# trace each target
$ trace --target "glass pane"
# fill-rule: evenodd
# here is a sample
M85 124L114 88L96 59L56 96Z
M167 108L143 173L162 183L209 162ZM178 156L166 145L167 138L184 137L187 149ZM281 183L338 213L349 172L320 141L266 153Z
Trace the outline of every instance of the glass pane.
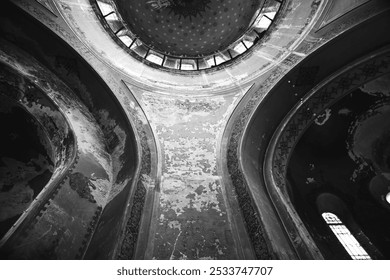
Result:
M259 37L260 38L262 37L267 29L266 28L254 27L253 30L255 30Z
M264 16L261 16L259 20L255 22L254 26L255 28L266 29L269 27L272 22L270 19Z
M229 49L230 55L231 53L232 58L234 58L240 55L241 54L233 49Z
M180 60L176 58L170 57L166 57L165 61L164 62L163 66L171 69L179 69Z
M220 64L225 62L229 60L229 58L227 57L222 56L224 55L219 54L217 55L215 55L216 65L220 65Z
M133 40L128 36L126 35L124 36L118 36L118 38L127 46L125 47L129 47L131 44Z
M105 16L110 13L114 11L114 8L109 4L105 3L101 1L97 1L97 3L100 9L103 16Z
M108 15L105 19L108 24L113 32L115 33L122 29L123 28L123 24L122 23L119 19L115 13Z
M197 70L197 68L196 61L192 59L182 59L181 66L181 70Z
M148 51L148 47L147 47L144 45L138 40L136 40L130 48L132 50L136 53L143 58L144 58Z
M338 239L348 253L352 259L372 259L348 229L336 215L332 213L326 212L322 214L322 216L329 227Z
M243 42L248 49L253 46L254 42L255 41L251 39L253 38L245 37L243 40Z
M119 37L127 35L128 32L127 29L123 28L115 34Z
M259 36L256 32L252 30L252 31L246 33L244 37L245 39L249 41L256 42L259 37Z
M210 68L210 67L205 59L200 59L198 60L199 66L199 70L201 70L205 69Z
M214 66L215 66L214 56L210 56L212 57L205 58L205 60L208 66L208 68L210 68Z
M232 49L239 54L241 54L246 51L246 47L244 46L242 42L240 42Z
M154 51L150 50L150 51L147 57L145 58L149 61L154 63L158 65L162 65L163 59L163 55L160 54Z
M225 60L231 60L232 56L231 58L231 55L228 50L226 50L222 52L221 55L227 59Z

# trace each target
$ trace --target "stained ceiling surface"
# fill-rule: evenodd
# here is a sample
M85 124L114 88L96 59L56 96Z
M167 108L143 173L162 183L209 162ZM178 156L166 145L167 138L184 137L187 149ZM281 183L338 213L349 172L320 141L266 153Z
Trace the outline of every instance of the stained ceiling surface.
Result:
M136 34L142 41L151 47L164 53L176 56L205 56L223 50L240 38L250 26L258 11L263 1L253 0L243 0L239 1L235 0L115 0L118 11L130 30Z

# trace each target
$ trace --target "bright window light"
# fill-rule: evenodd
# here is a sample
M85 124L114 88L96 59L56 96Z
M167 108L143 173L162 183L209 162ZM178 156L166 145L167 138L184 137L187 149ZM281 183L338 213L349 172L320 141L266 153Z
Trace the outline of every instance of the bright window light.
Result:
M248 49L253 46L254 42L246 39L244 39L243 42Z
M99 1L97 1L97 3L100 9L103 16L105 16L110 13L114 11L114 8L110 5L106 3Z
M128 47L130 46L133 40L128 36L126 35L124 36L119 36L118 38Z
M244 53L246 51L246 47L244 46L242 42L240 42L234 47L234 51L238 52L240 54Z
M179 69L179 62L180 60L176 58L168 57L166 57L166 58L163 65L164 67L172 69Z
M190 64L182 63L181 68L181 70L194 70L194 68L192 64Z
M255 27L260 28L262 28L267 29L272 22L270 19L264 16L262 16L259 21L255 23Z
M356 239L342 222L336 215L328 212L324 212L322 216L332 231L346 250L353 260L369 260L372 258L368 254Z
M159 65L161 65L163 61L163 58L158 56L154 54L149 54L146 59L149 61Z
M209 67L215 66L215 62L213 57L209 57L211 58L207 58L206 61Z
M114 13L109 15L105 18L107 22L110 21L119 21L119 20L118 16Z
M217 55L215 56L216 64L218 65L226 61L228 60L223 57L224 56L218 55Z
M196 61L193 59L182 59L181 68L181 70L196 70L197 66Z
M276 14L276 12L270 12L263 14L266 15L268 18L273 19L274 19L274 18Z

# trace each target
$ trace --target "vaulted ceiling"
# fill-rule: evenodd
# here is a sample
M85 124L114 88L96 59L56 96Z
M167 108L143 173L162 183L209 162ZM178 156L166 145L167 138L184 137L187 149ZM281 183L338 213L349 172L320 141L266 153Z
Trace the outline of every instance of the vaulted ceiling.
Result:
M120 14L129 27L142 41L160 51L178 56L205 56L226 48L240 37L249 27L253 21L263 1L249 0L242 1L228 0L166 0L155 1L135 0L131 1L121 0L115 0Z

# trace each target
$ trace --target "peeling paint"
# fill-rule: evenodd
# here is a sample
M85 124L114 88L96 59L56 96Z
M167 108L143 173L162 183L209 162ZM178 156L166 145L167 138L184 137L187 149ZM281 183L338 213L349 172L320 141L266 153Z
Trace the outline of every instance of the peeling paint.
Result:
M89 110L84 106L73 92L63 84L51 73L32 58L5 42L0 51L0 60L8 66L2 68L2 72L17 78L5 79L5 86L11 89L18 87L18 95L9 96L16 100L45 127L51 143L54 148L55 164L53 178L61 176L68 167L73 158L71 154L73 147L77 147L77 159L69 170L68 179L62 182L50 180L48 184L62 184L50 186L56 190L51 197L42 192L39 197L45 203L37 204L31 204L21 218L28 216L31 207L39 207L39 214L31 219L34 224L28 227L28 234L14 235L18 243L25 244L22 249L19 245L12 248L13 259L19 256L53 258L75 258L79 251L83 252L92 235L100 215L102 208L106 205L113 179L112 159L108 152L103 132L96 120ZM77 146L73 146L73 138L68 137L74 134ZM64 226L68 230L60 230ZM54 210L53 205L59 205ZM49 234L55 231L56 235ZM118 127L117 132L122 133Z
M232 244L231 227L228 215L226 211L226 200L223 195L220 175L217 171L217 164L218 140L235 105L243 93L239 93L232 96L180 97L153 93L132 88L147 116L160 144L162 160L161 188L158 209L158 223L155 235L153 259L236 259L236 251Z

